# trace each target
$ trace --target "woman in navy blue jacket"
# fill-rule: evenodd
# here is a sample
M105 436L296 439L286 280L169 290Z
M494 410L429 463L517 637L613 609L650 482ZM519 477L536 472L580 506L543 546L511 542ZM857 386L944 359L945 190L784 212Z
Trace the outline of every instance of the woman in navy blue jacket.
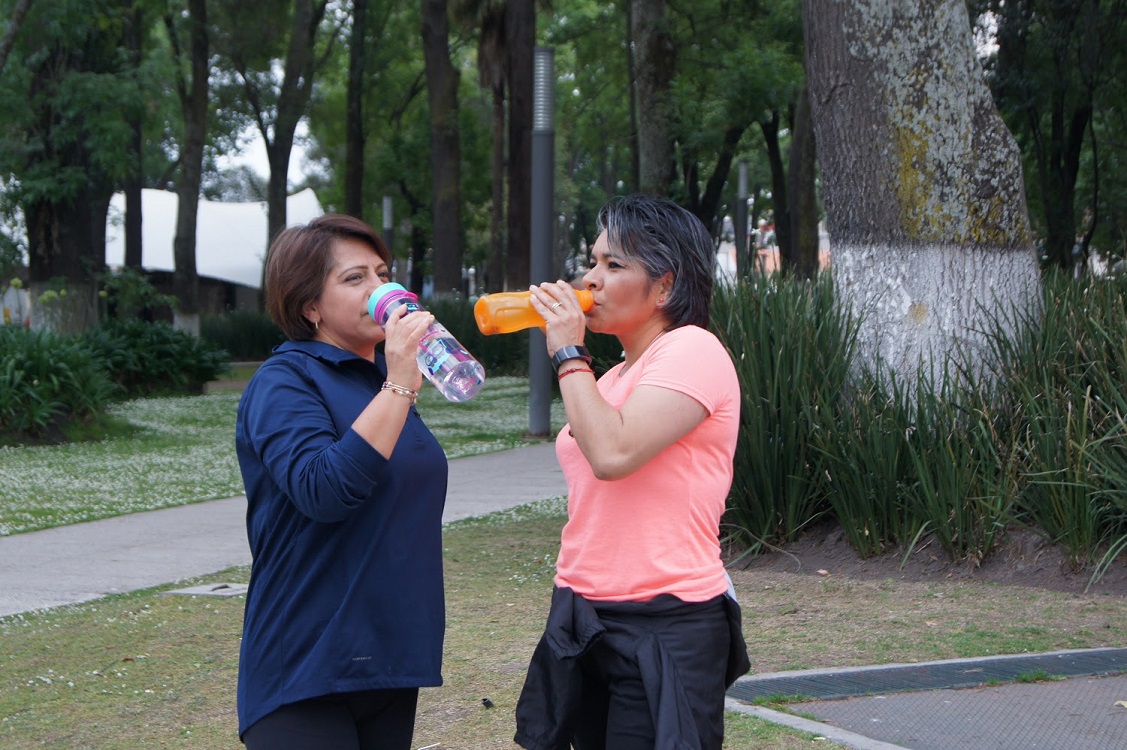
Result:
M279 750L409 749L411 745L419 687L441 685L440 665L445 621L441 561L441 520L449 473L444 452L420 418L414 403L422 377L416 362L417 345L434 316L422 310L392 318L384 331L367 313L367 297L390 276L391 255L372 227L349 216L324 215L305 226L284 229L271 246L265 270L266 309L288 338L251 378L239 405L235 444L248 500L247 527L253 562L247 599L238 684L239 733L247 748Z

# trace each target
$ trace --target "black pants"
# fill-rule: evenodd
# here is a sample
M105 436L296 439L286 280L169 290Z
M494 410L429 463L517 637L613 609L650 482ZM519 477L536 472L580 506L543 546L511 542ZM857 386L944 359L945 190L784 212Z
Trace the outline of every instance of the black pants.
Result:
M659 639L675 663L679 680L687 693L702 750L720 750L723 744L724 724L725 668L729 654L729 628L724 606L719 599L692 607L695 611L674 617L628 617L633 625L650 631ZM653 750L660 727L655 727L651 708L636 662L612 648L603 640L595 643L579 660L583 676L580 718L571 741L577 750ZM604 623L616 616L599 612Z
M411 750L418 694L418 688L392 690L376 690L332 695L285 705L254 723L243 735L243 743L250 750Z

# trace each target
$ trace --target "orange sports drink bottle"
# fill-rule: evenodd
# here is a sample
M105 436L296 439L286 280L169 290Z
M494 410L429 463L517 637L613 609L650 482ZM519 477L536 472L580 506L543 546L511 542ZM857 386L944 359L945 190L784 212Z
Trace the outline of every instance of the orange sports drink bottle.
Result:
M544 320L530 304L531 291L520 292L505 292L482 295L474 305L474 315L480 332L485 335L515 332L536 326L544 327ZM586 311L593 307L593 294L588 290L575 290L581 308Z

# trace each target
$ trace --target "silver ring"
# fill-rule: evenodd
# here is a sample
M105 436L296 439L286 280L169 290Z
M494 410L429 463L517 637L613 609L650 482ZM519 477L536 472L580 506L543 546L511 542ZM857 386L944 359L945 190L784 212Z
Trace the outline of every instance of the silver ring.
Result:
M555 310L561 306L562 306L562 302L556 302L556 303L552 305L550 309L554 311Z

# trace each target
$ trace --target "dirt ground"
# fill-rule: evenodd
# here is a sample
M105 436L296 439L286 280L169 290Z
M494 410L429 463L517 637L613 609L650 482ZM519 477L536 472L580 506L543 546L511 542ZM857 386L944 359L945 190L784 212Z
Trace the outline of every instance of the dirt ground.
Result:
M829 576L867 580L893 580L917 582L941 580L986 582L1015 586L1026 586L1064 592L1127 596L1127 552L1116 560L1098 582L1089 585L1093 566L1077 572L1069 568L1064 547L1049 544L1033 532L1018 530L1008 532L994 552L979 566L953 562L934 539L923 540L905 562L903 551L894 551L866 559L860 558L836 524L824 523L813 527L798 540L781 549L756 556L746 563L736 563L736 569L799 573L822 577Z

